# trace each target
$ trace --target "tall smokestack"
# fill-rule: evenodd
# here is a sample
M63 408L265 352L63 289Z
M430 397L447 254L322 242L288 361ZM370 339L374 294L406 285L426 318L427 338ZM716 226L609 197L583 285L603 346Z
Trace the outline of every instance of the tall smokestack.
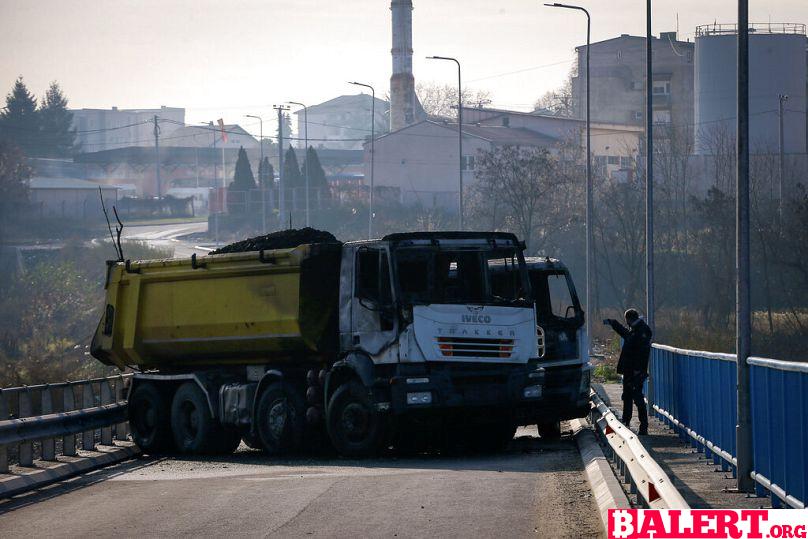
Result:
M411 0L392 0L390 7L392 14L392 74L390 82L390 131L396 130L410 125L416 121L417 102L415 94L414 81L412 66L412 14L413 8Z

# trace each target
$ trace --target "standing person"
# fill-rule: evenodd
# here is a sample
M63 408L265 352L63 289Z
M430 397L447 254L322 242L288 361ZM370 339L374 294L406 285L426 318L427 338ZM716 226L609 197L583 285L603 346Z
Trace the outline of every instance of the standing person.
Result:
M640 316L636 309L629 309L623 314L628 328L611 318L603 321L624 339L617 367L617 373L623 375L623 411L622 422L628 426L632 417L632 405L636 405L640 424L639 435L647 435L648 423L648 415L643 393L643 384L646 378L651 347L652 332L650 328Z

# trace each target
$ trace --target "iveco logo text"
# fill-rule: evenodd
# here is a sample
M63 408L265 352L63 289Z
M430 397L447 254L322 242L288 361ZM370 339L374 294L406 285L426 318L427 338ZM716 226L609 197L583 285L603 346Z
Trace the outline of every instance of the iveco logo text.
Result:
M477 323L486 324L491 323L491 316L487 315L470 314L468 315L462 315L462 323Z

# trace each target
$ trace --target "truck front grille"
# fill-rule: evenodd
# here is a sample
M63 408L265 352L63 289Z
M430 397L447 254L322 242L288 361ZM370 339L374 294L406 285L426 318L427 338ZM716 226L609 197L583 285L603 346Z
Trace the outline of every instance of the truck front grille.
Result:
M438 337L437 342L440 352L443 357L462 357L491 358L509 358L513 355L514 343L513 339L478 338L458 337Z

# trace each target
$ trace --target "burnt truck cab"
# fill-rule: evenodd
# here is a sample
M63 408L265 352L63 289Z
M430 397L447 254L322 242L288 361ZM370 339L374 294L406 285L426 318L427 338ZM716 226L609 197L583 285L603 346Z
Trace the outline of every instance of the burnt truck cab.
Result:
M536 421L542 431L556 429L559 421L586 416L589 411L589 391L592 367L589 363L587 355L588 345L585 327L585 316L569 271L563 263L555 259L543 257L526 257L525 262L531 289L531 298L535 306L539 355L538 365L544 370L544 385ZM498 279L506 279L513 269L501 265L498 269Z

